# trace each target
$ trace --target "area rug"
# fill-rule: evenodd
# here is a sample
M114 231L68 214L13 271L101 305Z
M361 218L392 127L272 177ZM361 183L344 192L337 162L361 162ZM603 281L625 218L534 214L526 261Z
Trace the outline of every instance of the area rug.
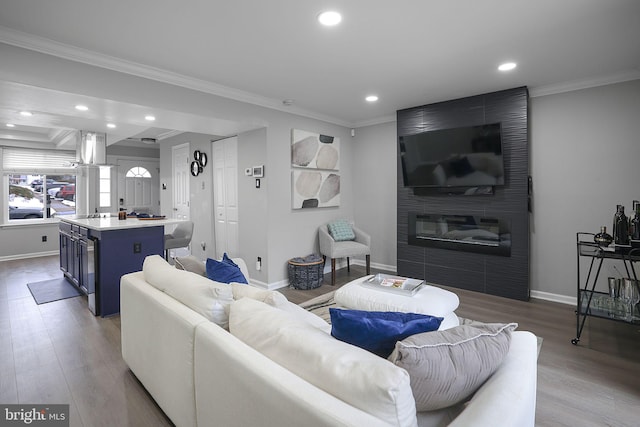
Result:
M63 277L32 283L28 283L27 285L34 299L38 305L60 300L74 297L82 295L80 291L72 285Z
M334 291L324 294L299 304L301 307L317 315L330 324L331 322L329 311L329 308L337 306L334 299ZM462 318L460 316L460 325L477 323L474 320ZM543 340L542 337L536 336L537 340L537 350L539 356Z

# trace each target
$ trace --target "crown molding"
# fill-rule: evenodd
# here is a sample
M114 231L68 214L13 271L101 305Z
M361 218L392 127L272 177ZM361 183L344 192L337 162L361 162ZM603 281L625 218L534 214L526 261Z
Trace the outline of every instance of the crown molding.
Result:
M392 122L397 122L397 115L395 114L393 115L385 116L368 120L356 122L353 125L354 129L381 124Z
M156 139L160 141L165 139L180 135L181 134L185 132L176 130L171 130L166 132L165 132L156 136Z
M529 97L538 97L562 93L602 86L640 79L640 69L632 69L612 74L584 79L565 82L557 84L546 85L535 87L529 87Z
M245 91L154 67L149 66L62 43L27 33L0 26L0 42L68 60L132 75L205 93L233 100L318 120L346 127L352 127L351 123L338 118L326 115L292 105L288 106L283 105L281 100L266 97Z

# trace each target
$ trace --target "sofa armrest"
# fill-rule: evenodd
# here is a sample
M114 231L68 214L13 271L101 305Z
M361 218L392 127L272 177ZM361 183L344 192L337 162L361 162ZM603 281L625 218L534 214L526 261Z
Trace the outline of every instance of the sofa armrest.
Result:
M329 233L326 225L319 227L319 248L321 254L331 258L334 251L334 246L335 242Z
M367 245L365 246L370 247L371 243L371 239L369 235L360 229L354 226L352 226L355 236L355 241L362 244Z
M534 427L535 421L537 378L537 338L531 332L521 331L515 331L512 335L512 339L509 351L500 367L483 385L466 405L464 411L448 426L455 427L489 426L512 427Z
M208 321L202 316L146 282L141 271L122 276L120 313L122 357L131 370L171 420L179 426L196 426L196 415L193 373L193 350L196 325Z

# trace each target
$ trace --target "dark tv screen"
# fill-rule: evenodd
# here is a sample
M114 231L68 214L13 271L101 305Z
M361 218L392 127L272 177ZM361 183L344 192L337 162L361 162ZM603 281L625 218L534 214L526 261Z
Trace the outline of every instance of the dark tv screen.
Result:
M500 186L504 185L504 168L500 122L484 125L427 131L418 134L399 137L399 144L404 183L405 187L461 187Z

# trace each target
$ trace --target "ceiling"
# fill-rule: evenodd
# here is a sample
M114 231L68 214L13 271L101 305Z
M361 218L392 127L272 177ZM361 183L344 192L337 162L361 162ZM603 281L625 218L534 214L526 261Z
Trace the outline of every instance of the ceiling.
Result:
M70 47L77 48L86 63L108 56L112 64L136 65L138 70L160 73L207 88L209 92L354 127L392 120L397 109L526 85L534 95L640 78L640 0L453 0L445 1L409 0L393 2L379 0L307 1L298 0L236 1L193 0L187 3L170 0L145 0L98 2L82 0L0 0L0 43L37 46L40 51L53 54ZM72 95L52 92L45 95L31 93L43 115L38 123L22 121L23 126L0 129L0 139L40 138L59 145L64 129L86 129L97 121L104 122L104 110L121 118L140 107L107 101L88 116L63 110L79 101ZM11 120L32 89L0 81L0 124ZM148 124L127 122L113 136L115 140L176 134L161 123ZM340 12L344 20L336 27L319 26L316 15L329 8ZM516 70L500 73L496 66L507 61L517 62ZM373 104L363 99L372 93L380 98ZM282 100L292 100L291 106L283 105Z

